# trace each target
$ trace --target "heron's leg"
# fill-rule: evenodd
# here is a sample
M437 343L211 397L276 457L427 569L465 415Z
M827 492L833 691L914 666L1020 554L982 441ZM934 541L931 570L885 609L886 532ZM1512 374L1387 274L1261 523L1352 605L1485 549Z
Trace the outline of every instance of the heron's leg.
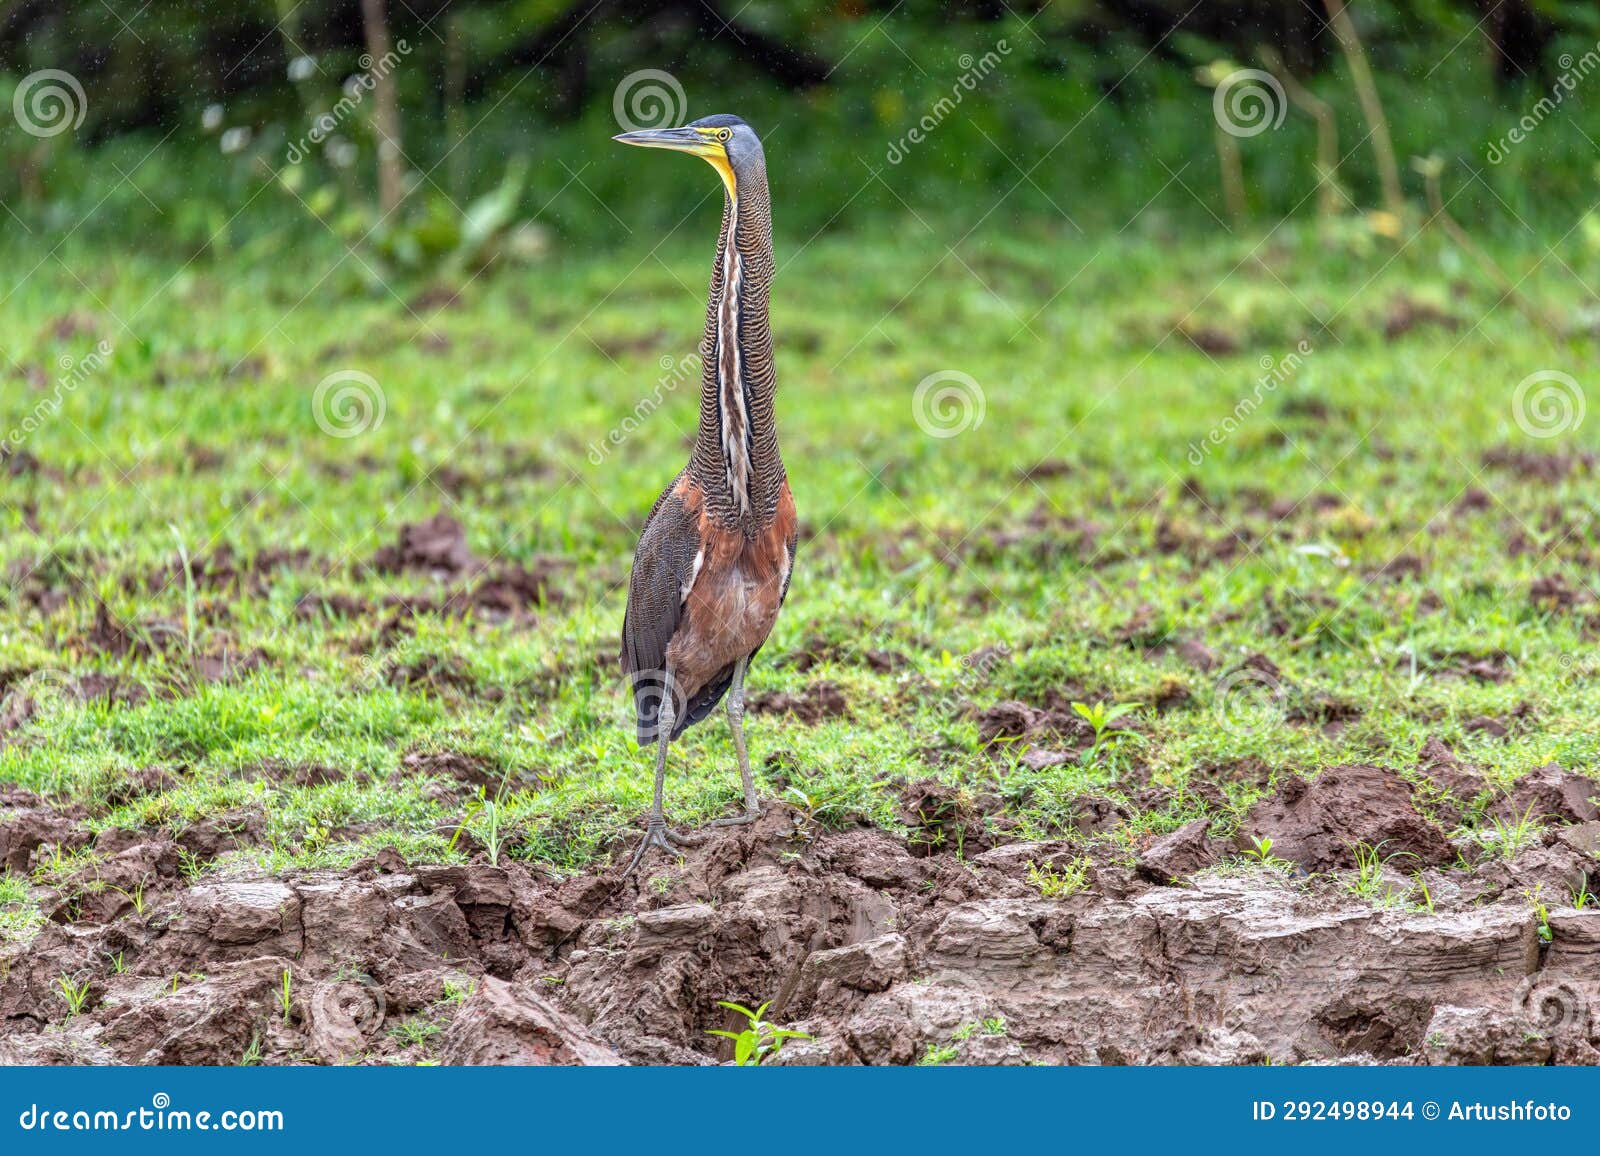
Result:
M745 709L744 696L744 682L748 662L747 658L740 660L736 666L729 692L727 711L733 742L738 760L744 794L745 810L741 816L713 821L712 826L727 826L750 823L759 818L761 813L743 732L743 721Z
M668 750L675 721L675 706L672 671L668 670L665 675L662 702L659 709L653 802L649 817L646 835L635 852L624 874L631 875L639 866L646 852L652 847L657 847L669 854L675 854L676 850L668 840L663 804L664 785Z

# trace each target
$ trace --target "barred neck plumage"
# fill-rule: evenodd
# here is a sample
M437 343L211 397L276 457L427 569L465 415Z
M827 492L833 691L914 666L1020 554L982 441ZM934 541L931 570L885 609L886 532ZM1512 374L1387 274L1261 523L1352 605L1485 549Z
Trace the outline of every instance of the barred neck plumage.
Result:
M778 447L774 414L775 371L768 315L769 290L774 271L768 189L763 174L741 175L736 196L725 195L724 214L710 283L705 334L701 345L702 379L699 427L689 470L706 494L708 511L723 525L753 535L772 523L785 474Z

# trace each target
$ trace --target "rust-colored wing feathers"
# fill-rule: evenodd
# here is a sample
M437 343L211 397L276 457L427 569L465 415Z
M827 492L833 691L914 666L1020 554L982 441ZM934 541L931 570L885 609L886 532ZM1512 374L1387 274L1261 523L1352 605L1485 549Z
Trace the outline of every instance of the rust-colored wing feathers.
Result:
M623 633L623 666L633 681L640 741L656 736L664 669L674 670L676 714L673 736L708 715L727 691L737 661L755 655L767 637L789 585L796 537L793 501L784 483L773 523L754 537L718 526L706 510L703 493L686 474L664 492L648 520L635 556Z

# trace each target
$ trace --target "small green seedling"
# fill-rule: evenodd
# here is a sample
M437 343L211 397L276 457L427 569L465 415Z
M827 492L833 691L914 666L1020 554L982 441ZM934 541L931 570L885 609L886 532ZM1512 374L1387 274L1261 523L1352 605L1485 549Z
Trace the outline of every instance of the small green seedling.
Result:
M69 976L61 975L56 979L56 986L67 1006L69 1018L75 1017L85 1009L89 995L89 984L87 980L80 983L74 982Z
M1523 848L1538 840L1541 817L1535 815L1534 808L1531 804L1526 810L1519 814L1515 813L1508 819L1498 815L1490 817L1488 831L1479 829L1478 841L1501 859L1513 859Z
M1141 741L1141 736L1131 730L1114 728L1115 721L1136 711L1141 705L1137 702L1110 704L1100 701L1091 706L1080 702L1071 703L1073 711L1094 730L1094 742L1081 758L1082 764L1088 765L1097 761L1103 752L1113 749L1121 743L1127 741Z
M1524 892L1525 897L1529 902L1538 921L1537 935L1542 944L1550 944L1553 940L1553 931L1550 925L1548 908L1542 899L1542 894L1543 883L1532 889Z
M1364 843L1349 844L1357 864L1357 875L1346 883L1345 888L1352 895L1380 906L1388 906L1396 901L1396 893L1385 881L1384 869L1393 860L1404 857L1416 858L1412 853L1402 851L1383 856L1381 849L1387 841L1372 846Z
M290 1022L293 1003L291 970L284 968L281 975L281 984L278 996L283 1021L286 1025Z
M148 906L144 893L148 876L142 879L130 890L119 887L112 886L112 890L124 897L132 907L136 916L142 920L146 915Z
M1574 909L1582 911L1596 904L1596 896L1589 890L1589 876L1584 872L1581 884L1571 891L1571 905Z
M734 1041L736 1066L757 1066L770 1057L777 1054L789 1038L812 1039L807 1033L778 1028L763 1018L772 1001L767 1001L754 1011L731 1001L717 1001L718 1005L743 1015L748 1022L748 1027L738 1032L711 1030L707 1034L728 1038Z
M1091 863L1087 857L1078 857L1058 869L1047 863L1042 867L1030 860L1027 865L1027 882L1038 891L1043 898L1066 898L1078 893L1086 886Z
M1269 836L1256 837L1251 836L1252 847L1242 852L1244 857L1272 869L1281 871L1290 869L1294 864L1271 853L1274 842Z

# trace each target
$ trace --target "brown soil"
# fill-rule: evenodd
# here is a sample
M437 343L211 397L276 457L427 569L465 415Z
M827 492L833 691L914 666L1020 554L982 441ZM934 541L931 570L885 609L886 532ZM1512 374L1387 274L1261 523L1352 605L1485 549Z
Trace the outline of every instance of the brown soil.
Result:
M770 1017L816 1037L788 1044L776 1062L906 1064L945 1046L963 1063L1595 1062L1600 916L1561 905L1600 847L1592 783L1552 766L1528 775L1510 795L1564 818L1515 859L1459 870L1453 847L1420 807L1428 783L1455 795L1474 782L1447 747L1428 744L1413 783L1382 767L1345 766L1285 787L1251 811L1248 822L1308 876L1241 863L1204 818L1147 844L1134 868L1091 854L1085 887L1066 899L1041 895L1038 871L1060 872L1093 844L992 842L982 801L929 781L906 788L901 816L910 838L867 829L827 831L776 805L756 826L699 833L675 863L655 856L635 879L615 869L564 879L521 864L409 865L390 849L345 871L188 877L183 868L259 837L263 816L246 810L191 827L176 840L156 831L88 833L83 816L18 790L0 794L0 861L24 877L60 849L95 845L98 862L34 890L47 921L31 942L0 946L0 1062L234 1064L254 1048L265 1063L384 1061L431 1054L449 1063L722 1063L729 1050L709 1029L737 1026L717 1001L773 1002ZM1357 840L1410 855L1396 881L1423 867L1432 905L1363 903L1348 892L1350 848ZM444 777L471 781L482 770L419 754ZM88 984L85 1006L68 1016L59 979ZM325 772L300 766L282 772L314 781ZM1543 925L1526 893L1548 900Z
M850 714L848 701L842 689L829 681L814 681L798 692L761 692L749 697L749 708L752 713L789 715L804 723L815 724L834 718L848 718Z

